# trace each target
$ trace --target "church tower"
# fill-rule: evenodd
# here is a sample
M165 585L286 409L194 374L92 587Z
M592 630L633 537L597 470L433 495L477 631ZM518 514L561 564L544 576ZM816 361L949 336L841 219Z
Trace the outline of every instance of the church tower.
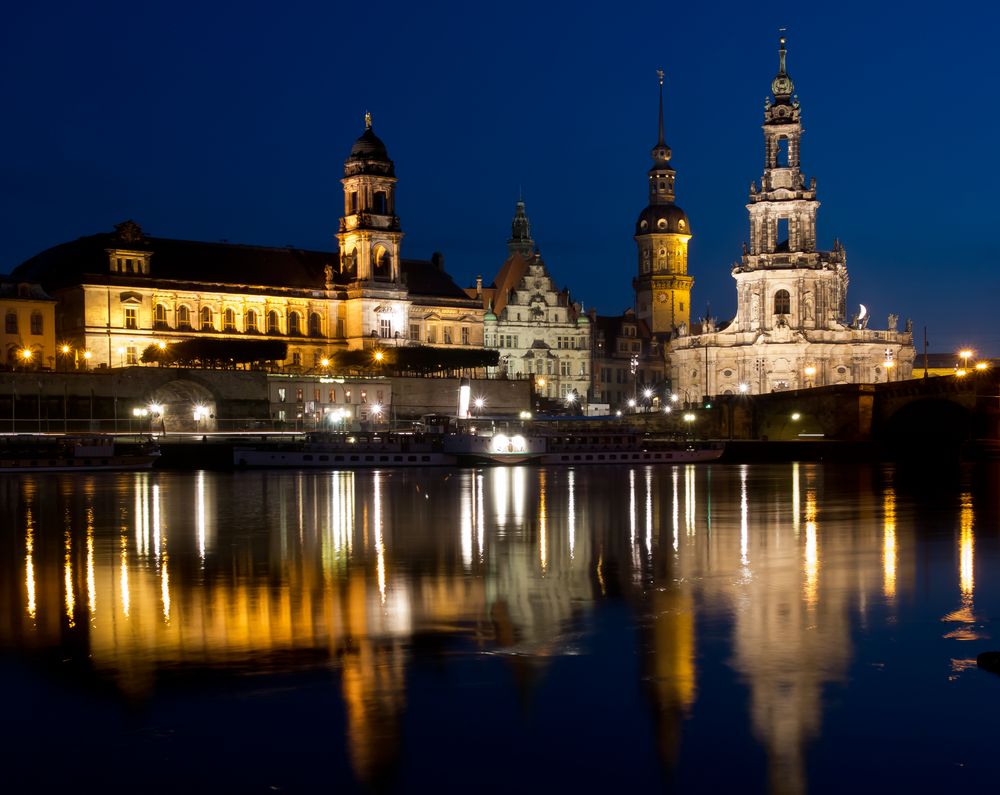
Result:
M337 237L339 243L341 272L353 283L381 282L396 285L401 285L400 256L400 245L403 235L400 229L399 218L395 214L395 177L393 160L389 159L385 145L373 132L371 113L365 113L365 132L356 140L345 163L343 180L345 206Z
M807 184L800 167L802 127L800 107L791 78L787 72L785 38L779 39L779 69L771 84L772 96L766 99L764 118L764 170L760 185L751 182L749 200L750 244L733 273L738 285L738 314L735 325L746 331L769 331L774 328L789 327L796 329L839 329L844 322L847 282L846 255L839 243L830 251L817 251L816 219L819 206L814 178Z
M652 150L653 165L648 174L649 203L637 220L635 237L638 249L638 275L634 282L637 316L646 321L654 334L668 334L683 326L688 328L690 315L690 295L694 279L687 275L687 249L691 234L687 217L683 210L675 204L674 184L676 173L669 163L672 154L664 139L663 106L663 72L659 71L659 132L657 144Z

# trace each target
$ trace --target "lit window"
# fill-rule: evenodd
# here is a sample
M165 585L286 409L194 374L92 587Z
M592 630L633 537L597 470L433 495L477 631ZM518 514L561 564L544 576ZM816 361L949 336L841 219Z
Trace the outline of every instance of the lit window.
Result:
M201 307L200 314L200 320L201 330L206 331L214 331L214 315L211 307Z
M124 308L124 327L127 329L138 329L138 308L134 306L128 306Z

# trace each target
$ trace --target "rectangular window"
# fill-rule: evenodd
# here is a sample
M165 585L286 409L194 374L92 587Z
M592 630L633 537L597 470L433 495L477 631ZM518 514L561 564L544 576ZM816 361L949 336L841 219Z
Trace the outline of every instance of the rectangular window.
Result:
M130 365L134 365L138 364L137 349L135 346L128 346L126 349L126 364Z
M321 389L319 388L315 388L314 391L314 401L317 403L321 402Z
M434 326L429 326L427 330L427 343L435 344L437 340L436 327Z
M384 394L382 390L377 390L376 395L376 399L378 404L384 404L384 399L383 394Z
M420 328L419 324L410 324L410 331L409 335L411 340L419 341L420 337Z
M443 344L452 344L453 341L452 336L452 327L444 327L443 332Z
M277 392L278 396L280 402L286 402L286 388L278 388Z
M304 398L304 393L303 388L299 387L300 388L296 388L296 402L299 403L303 402Z
M138 308L133 306L124 307L124 311L125 329L138 329Z
M344 394L344 399L345 403L350 403L351 401L351 394L352 394L350 389L345 389Z
M569 376L571 373L571 362L563 360L559 364L560 375L565 376Z
M42 315L39 313L33 313L30 319L31 335L41 335L43 332L43 326Z
M392 337L391 319L387 317L379 317L379 336L385 340Z
M461 329L461 341L462 345L470 345L470 336L468 327L463 326Z
M336 403L336 389L332 387L329 391L329 403Z
M339 338L343 338L345 335L345 322L343 318L338 318L336 325L336 336Z

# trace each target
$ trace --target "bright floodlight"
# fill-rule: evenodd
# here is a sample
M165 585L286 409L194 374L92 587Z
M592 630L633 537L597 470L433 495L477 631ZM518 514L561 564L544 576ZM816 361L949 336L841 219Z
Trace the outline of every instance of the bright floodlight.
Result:
M474 404L477 410L481 410L484 407L485 401L483 397L475 397Z
M679 399L677 394L673 392L670 396L670 401L676 403Z
M749 390L749 384L745 383L741 383L738 385L738 389L740 393L747 393Z
M791 419L794 421L798 421L801 417L801 413L796 412L791 415Z
M635 407L636 403L636 401L635 400L630 398L628 402L629 407Z
M648 388L644 390L644 397L648 399L652 397L653 391L653 390Z

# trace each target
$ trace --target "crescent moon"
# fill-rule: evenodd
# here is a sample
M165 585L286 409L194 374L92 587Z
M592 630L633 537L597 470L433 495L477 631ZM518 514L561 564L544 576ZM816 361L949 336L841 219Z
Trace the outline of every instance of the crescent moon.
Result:
M867 308L864 304L860 304L860 309L859 320L863 319L867 314Z

